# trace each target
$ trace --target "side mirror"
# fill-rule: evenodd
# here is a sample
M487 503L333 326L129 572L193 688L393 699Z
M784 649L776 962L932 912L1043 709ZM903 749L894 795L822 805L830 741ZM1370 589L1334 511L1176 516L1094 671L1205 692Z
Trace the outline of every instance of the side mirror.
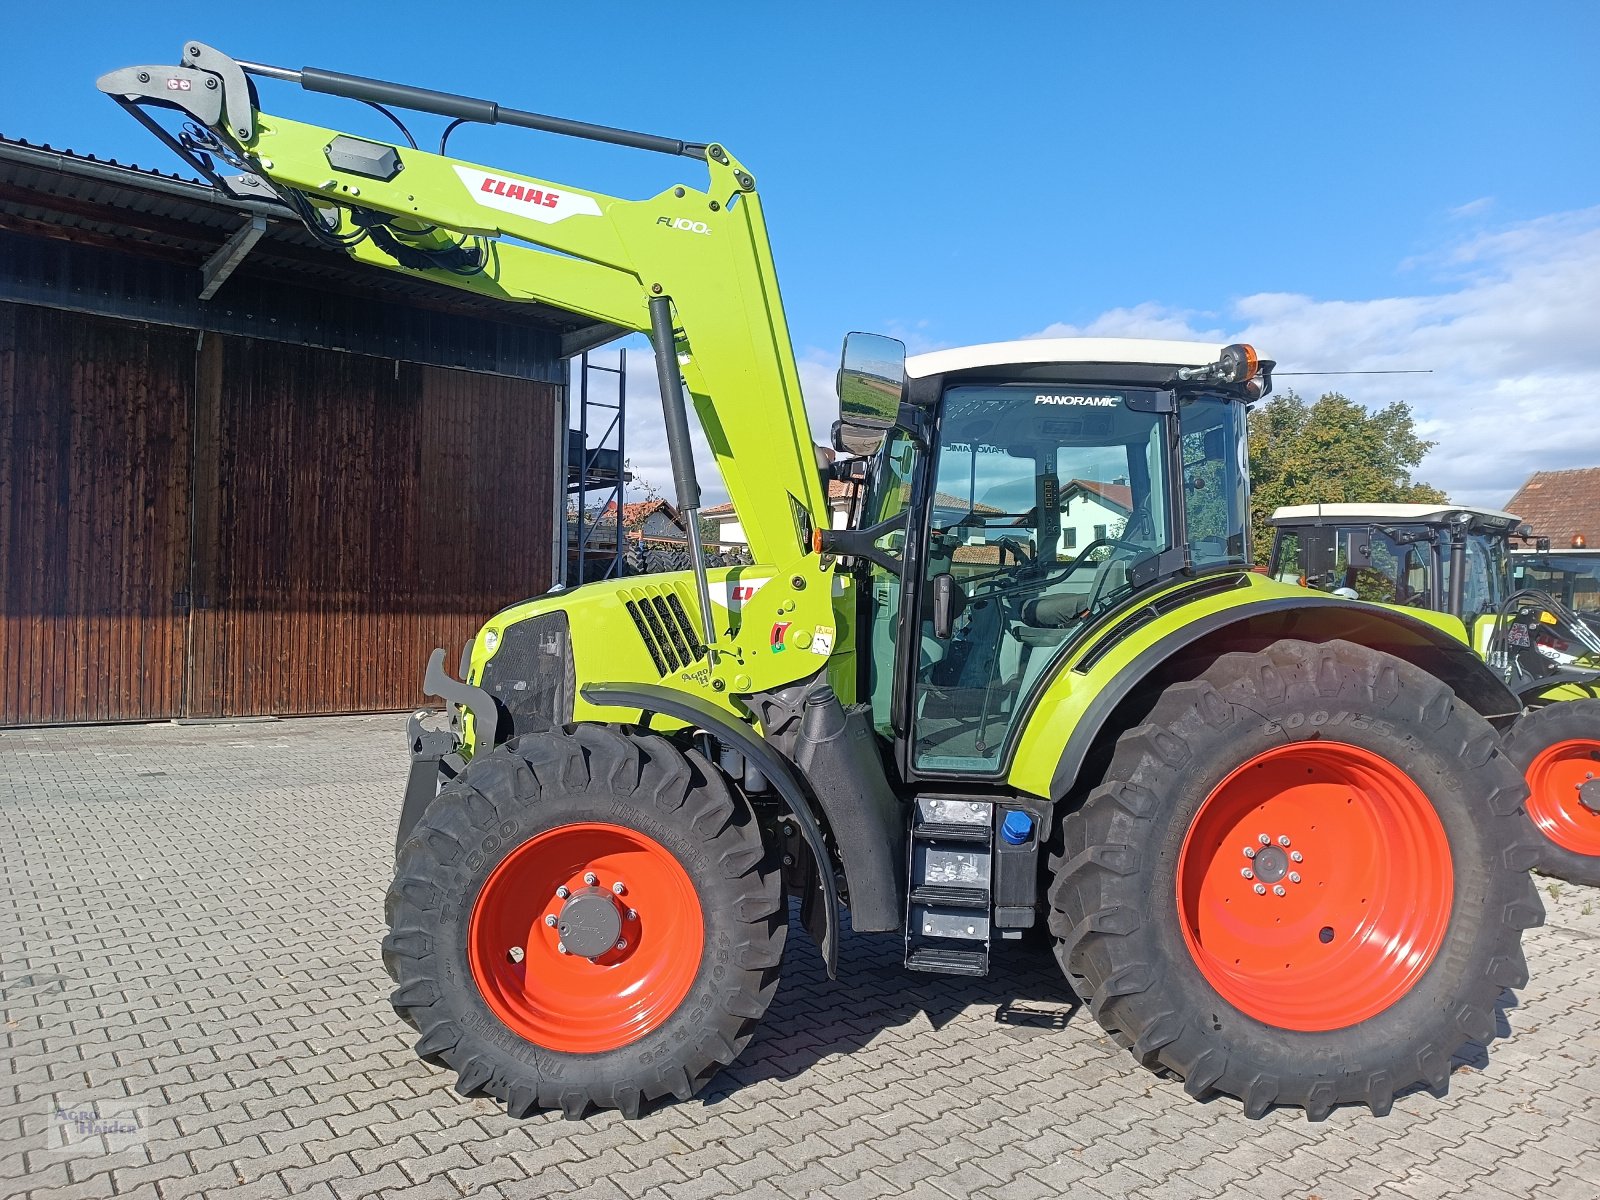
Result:
M1346 561L1348 566L1356 568L1371 568L1372 564L1370 535L1365 533L1352 533L1348 540L1346 548Z
M965 606L966 598L954 576L946 571L933 576L930 581L933 608L932 621L934 636L941 640L947 640L952 636L955 620Z
M889 430L894 427L905 388L905 345L898 340L880 335L855 332L846 335L837 382L841 416L834 428L834 445L839 450L865 455L875 453Z

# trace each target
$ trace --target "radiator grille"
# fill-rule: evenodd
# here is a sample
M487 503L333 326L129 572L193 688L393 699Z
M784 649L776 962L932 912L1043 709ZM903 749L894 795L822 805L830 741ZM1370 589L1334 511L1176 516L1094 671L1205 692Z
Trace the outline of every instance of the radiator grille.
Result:
M693 606L685 590L679 586L643 585L630 588L623 593L624 604L650 655L658 673L663 676L681 670L706 657L706 651L689 611Z

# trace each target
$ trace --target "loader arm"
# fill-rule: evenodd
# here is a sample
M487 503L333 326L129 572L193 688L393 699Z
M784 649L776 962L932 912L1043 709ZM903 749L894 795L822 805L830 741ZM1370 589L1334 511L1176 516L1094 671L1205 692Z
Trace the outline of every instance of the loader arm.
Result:
M784 565L810 552L811 529L827 529L829 520L755 179L722 146L680 142L506 109L489 102L308 68L298 71L238 62L201 43L187 42L180 67L133 66L104 75L98 84L200 170L224 185L216 160L260 176L319 239L366 263L500 299L545 304L634 331L652 334L651 301L669 300L677 364L757 560ZM488 123L505 123L705 160L709 180L700 190L682 183L646 200L627 200L517 172L287 119L260 109L250 76L279 78L315 91ZM176 139L143 112L148 105L176 109L193 123Z

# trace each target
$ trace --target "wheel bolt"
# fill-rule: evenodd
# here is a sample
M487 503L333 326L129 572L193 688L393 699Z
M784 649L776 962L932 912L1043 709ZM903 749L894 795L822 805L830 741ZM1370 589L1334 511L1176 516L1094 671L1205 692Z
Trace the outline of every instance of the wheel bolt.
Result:
M1271 844L1271 839L1267 834L1263 833L1258 836L1259 843L1263 846L1267 846Z
M558 886L555 892L556 897L560 899L567 899L570 895L569 890L564 886Z
M1277 896L1282 897L1286 895L1286 889L1280 884L1273 887L1273 893Z
M557 947L558 953L565 955L569 953L568 949L563 942L559 942Z
M544 918L544 922L547 926L552 927L556 926L558 922L558 917L554 914L549 914Z
M1244 879L1249 880L1254 878L1254 872L1248 867L1241 869L1241 874Z
M1264 895L1267 889L1264 884L1257 882L1253 889L1256 895Z
M1297 884L1301 882L1301 875L1297 872L1290 872L1288 876L1291 883Z
M626 950L628 945L626 939L619 939L616 944L616 950Z
M1299 851L1292 851L1290 855L1291 860L1296 863L1299 863L1303 861L1303 854Z
M630 908L626 914L626 919L631 920L637 920L638 916L636 910Z
M617 881L612 886L612 892L617 895L622 895L626 892L626 888L623 882Z
M1279 845L1286 848L1290 846L1292 840L1286 835L1281 835L1278 839Z
M1251 846L1246 846L1243 850L1243 855L1248 859L1254 859L1257 852L1255 847Z
M598 878L594 872L586 872L583 878L586 885L593 886L597 884Z

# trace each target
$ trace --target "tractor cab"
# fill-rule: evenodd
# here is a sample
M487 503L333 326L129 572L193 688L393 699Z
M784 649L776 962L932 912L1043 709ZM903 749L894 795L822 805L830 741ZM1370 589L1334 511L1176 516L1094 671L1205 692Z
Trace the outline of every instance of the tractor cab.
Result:
M1497 510L1447 505L1406 503L1331 503L1280 507L1270 516L1275 538L1268 570L1274 578L1355 599L1445 613L1460 618L1481 651L1510 591L1509 539L1526 528L1517 516Z
M863 622L874 651L863 656L863 687L880 733L902 746L903 770L910 777L991 775L1000 772L1038 689L1062 656L1142 596L1177 578L1244 570L1250 563L1246 437L1246 406L1269 390L1271 363L1259 363L1250 347L1122 339L1056 339L990 344L920 355L905 362L906 402L891 413L857 382L852 341L841 378L843 445L861 447L861 422L885 431L870 472L862 524L882 531L876 548L894 559L874 562L863 595ZM894 353L874 337L877 360L868 373L881 379Z

